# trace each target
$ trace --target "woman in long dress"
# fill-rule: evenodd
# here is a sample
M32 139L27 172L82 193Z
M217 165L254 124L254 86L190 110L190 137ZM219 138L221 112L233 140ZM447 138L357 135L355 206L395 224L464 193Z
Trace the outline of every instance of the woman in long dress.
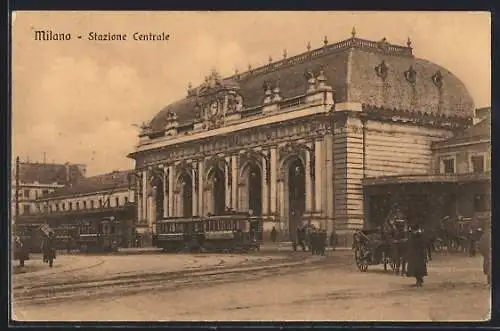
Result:
M408 245L408 255L407 259L408 263L407 270L407 277L413 277L417 280L415 286L419 287L423 286L424 281L424 277L428 275L427 272L427 259L426 242L423 228L420 226L415 226L410 233Z

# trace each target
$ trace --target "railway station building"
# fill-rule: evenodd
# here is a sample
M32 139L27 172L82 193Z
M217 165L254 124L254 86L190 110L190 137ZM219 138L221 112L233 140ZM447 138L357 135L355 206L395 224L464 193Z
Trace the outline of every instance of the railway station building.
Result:
M474 103L463 83L450 71L430 61L415 57L410 39L405 45L396 45L385 39L374 41L358 38L354 30L350 38L333 44L325 40L322 46L292 57L283 56L280 60L223 78L214 70L197 87L189 86L185 97L165 107L142 128L136 149L128 156L136 161L137 220L154 230L154 222L160 218L217 215L227 210L250 211L264 219L264 230L277 229L282 240L294 239L297 226L305 222L314 224L337 234L341 245L349 245L353 231L366 226L377 199L368 197L367 187L376 185L368 179L392 176L431 174L442 152L451 150L446 142L473 125Z

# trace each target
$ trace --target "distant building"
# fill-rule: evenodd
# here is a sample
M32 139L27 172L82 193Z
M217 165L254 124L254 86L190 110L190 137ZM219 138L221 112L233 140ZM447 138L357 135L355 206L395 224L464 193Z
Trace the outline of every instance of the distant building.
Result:
M36 200L53 192L57 189L73 185L85 177L86 169L86 165L68 163L64 164L34 163L26 162L20 162L19 167L19 188L16 187L16 166L12 166L11 189L11 213L13 220L15 216L16 204L16 191L18 188L19 210L19 215L31 215L39 212L38 206Z
M81 221L99 219L112 216L120 221L121 229L122 245L127 247L135 230L135 219L136 215L135 208L134 183L135 177L131 171L116 171L109 173L85 178L80 180L77 184L57 189L47 195L39 197L36 201L38 214L19 218L20 222L33 223L46 223L53 227L69 224L76 225Z

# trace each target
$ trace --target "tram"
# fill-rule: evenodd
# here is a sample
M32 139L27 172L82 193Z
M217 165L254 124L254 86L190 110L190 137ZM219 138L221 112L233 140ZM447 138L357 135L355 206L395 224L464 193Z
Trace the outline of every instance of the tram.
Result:
M258 217L253 217L248 213L232 213L218 216L209 216L202 218L167 218L156 222L156 233L153 237L153 246L160 248L167 252L177 252L182 250L197 251L220 252L246 251L259 249L262 238L262 219Z
M110 252L118 250L118 244L121 234L119 221L114 216L93 220L85 220L78 223L78 233L76 241L77 246L81 252Z
M66 250L69 252L75 249L77 249L78 227L72 224L61 224L53 229L55 236L56 248L59 250Z

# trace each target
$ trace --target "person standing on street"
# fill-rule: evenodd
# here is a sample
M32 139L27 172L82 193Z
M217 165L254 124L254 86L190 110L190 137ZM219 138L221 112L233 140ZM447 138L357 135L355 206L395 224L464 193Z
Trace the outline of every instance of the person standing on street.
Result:
M275 227L273 225L273 227L270 234L272 242L275 243L276 243L277 237L277 231Z
M483 257L483 272L486 276L488 285L489 284L491 284L491 228L486 226L479 242L479 248L480 252Z
M45 239L44 242L43 248L44 262L48 262L50 267L52 268L53 266L53 262L56 257L55 250L55 239L54 232L51 231Z
M27 240L21 236L16 236L14 240L15 242L14 251L14 255L15 259L18 259L21 267L24 267L26 259L27 260L29 260L29 247L27 243Z
M411 230L408 245L409 243L409 248L407 260L408 260L407 273L407 277L413 277L417 280L415 286L422 287L424 282L424 277L427 276L427 254L426 245L423 228L419 224Z

